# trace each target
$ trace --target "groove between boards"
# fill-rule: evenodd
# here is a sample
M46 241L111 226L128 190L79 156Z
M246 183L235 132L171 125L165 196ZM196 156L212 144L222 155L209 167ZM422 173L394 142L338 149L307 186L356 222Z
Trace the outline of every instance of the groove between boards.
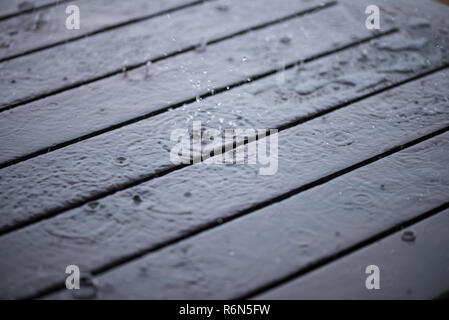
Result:
M119 184L99 192L95 195L75 202L64 207L51 210L45 213L18 223L13 226L0 228L0 237L44 220L50 219L66 211L74 209L87 203L93 201L112 195L117 192L125 190L149 181L166 175L173 172L193 164L180 164L164 169L131 181ZM307 122L345 107L351 104L381 93L439 71L449 67L449 63L440 67L422 73L415 76L393 84L384 88L379 89L370 93L354 98L330 108L310 115L282 125L277 128L279 132L303 123ZM270 136L270 132L266 132L266 136ZM249 142L247 141L241 144L246 144ZM235 149L237 146L233 146Z
M207 2L216 1L218 0L198 0L196 1L177 6L144 16L136 18L123 22L113 25L104 27L87 33L82 35L62 40L43 46L32 49L16 54L5 57L0 59L0 63L7 61L13 60L13 59L27 55L45 50L72 42L92 36L101 33L109 31L132 24L167 14L198 5Z
M121 67L102 75L85 80L80 81L52 90L43 93L30 98L24 98L19 101L0 108L0 112L12 109L28 103L40 100L56 94L83 86L97 81L102 80L127 71L130 71L143 66L148 62L155 63L196 49L200 44L198 43L170 53L160 55L152 59L138 63ZM276 24L284 22L289 20L295 18L316 12L323 9L328 8L337 4L337 1L330 1L308 9L300 11L290 15L241 30L234 33L213 39L205 43L208 45L214 44L238 36Z
M292 68L298 65L311 62L329 55L334 54L380 37L389 35L398 31L398 29L392 29L383 33L365 38L341 47L323 52L301 60L296 61L285 66L284 70L274 69L251 76L249 82L247 79L238 81L224 86L214 88L211 92L207 92L201 95L184 100L150 112L143 115L120 122L102 129L97 130L85 135L50 146L41 149L26 155L18 157L14 159L6 161L0 164L0 169L2 169L10 166L36 157L71 145L97 136L135 123L155 116L168 111L169 110L173 110L188 104L195 102L197 98L205 99L211 96L222 93L231 89L262 79L266 77Z
M104 273L122 265L175 244L204 232L208 231L219 225L230 222L247 215L255 211L284 200L303 192L328 182L357 169L375 162L391 155L449 131L449 126L440 129L431 133L397 146L377 155L364 160L299 187L284 194L262 202L252 207L241 211L231 216L223 218L221 223L211 222L202 225L195 230L157 245L150 248L133 253L114 260L90 271L95 276ZM312 270L314 265L321 266L336 259L344 254L348 254L360 248L396 231L397 230L419 221L449 207L449 201L447 203L416 217L403 222L353 246L329 257L320 260L319 262L289 276L270 283L263 287L252 291L235 299L246 299L285 282L301 274ZM32 295L21 298L23 299L38 299L55 292L64 288L64 283L60 283L45 288Z

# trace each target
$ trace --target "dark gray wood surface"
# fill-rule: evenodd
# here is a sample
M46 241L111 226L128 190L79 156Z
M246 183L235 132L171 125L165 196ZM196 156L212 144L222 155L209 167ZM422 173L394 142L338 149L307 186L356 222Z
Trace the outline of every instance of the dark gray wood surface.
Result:
M334 255L352 245L445 203L449 189L449 173L447 169L449 158L449 133L446 133L321 185L221 226L133 261L98 276L98 298L177 299L188 297L192 299L227 299L247 296L265 285L294 273L326 257ZM447 252L440 262L446 263L439 267L447 284ZM62 289L57 295L49 297L69 298L72 292ZM432 194L425 194L425 186L432 186ZM429 166L435 175L429 176ZM436 234L434 241L442 243ZM358 269L353 276L359 276ZM424 257L427 262L432 262Z
M65 267L74 263L94 278L95 288L86 288L88 298L382 298L432 298L447 290L447 256L432 249L444 242L447 227L449 138L449 36L448 7L433 1L386 1L381 4L381 29L375 33L365 28L365 8L371 1L282 1L221 0L198 2L190 0L110 2L77 0L85 27L71 34L64 28L64 7L73 2L35 2L36 10L0 5L1 44L0 61L0 298L77 298L64 287ZM204 126L220 130L240 128L279 129L278 171L272 176L259 175L260 165L172 164L170 133L177 128L189 128L199 119ZM385 290L373 297L358 286L361 264L372 254L387 271ZM397 241L400 226L416 228L419 237L411 246ZM422 258L421 263L399 274L414 254ZM26 26L32 16L45 20L34 31ZM203 146L207 151L222 149L222 141ZM435 234L420 243L421 231ZM420 274L420 280L407 287L407 280ZM193 158L198 159L202 151L193 147ZM304 285L311 289L305 293L297 289ZM342 276L328 282L334 272ZM397 254L383 250L391 245ZM352 283L339 291L344 282ZM446 243L439 249L447 253Z
M432 299L437 298L446 292L449 286L449 252L447 245L449 238L449 210L445 210L437 215L399 231L394 234L348 256L340 259L322 268L270 291L257 297L259 299ZM380 275L380 289L366 290L365 281L370 274L366 274L366 266L375 264L379 267ZM413 231L414 240L406 242L407 237L403 233Z

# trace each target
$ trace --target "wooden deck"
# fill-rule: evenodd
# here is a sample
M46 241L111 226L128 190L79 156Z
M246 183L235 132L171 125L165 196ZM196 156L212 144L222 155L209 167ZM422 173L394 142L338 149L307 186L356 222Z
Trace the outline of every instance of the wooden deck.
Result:
M0 1L0 299L234 299L430 299L448 295L449 282L449 6L442 1L381 0L380 4L381 30L372 31L365 28L365 7L374 3L369 0L257 0L134 0ZM278 168L274 175L260 175L260 164L174 164L170 159L172 131L179 128L191 129L195 120L214 129L278 129ZM66 266L76 264L84 275L81 291L65 289ZM81 8L81 30L67 30L65 8L72 3ZM367 290L365 285L367 265L377 265L380 270L380 290ZM235 151L266 140L253 136L230 145ZM222 142L215 141L207 150L222 150ZM192 146L192 159L201 158L201 151Z

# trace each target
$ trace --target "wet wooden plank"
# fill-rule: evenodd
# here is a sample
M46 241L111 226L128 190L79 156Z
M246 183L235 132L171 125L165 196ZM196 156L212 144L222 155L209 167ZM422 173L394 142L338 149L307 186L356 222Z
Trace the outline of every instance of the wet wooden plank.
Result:
M342 250L392 227L414 218L446 202L449 189L449 173L446 168L449 158L449 132L439 136L342 176L327 183L211 230L118 267L97 277L98 286L97 297L109 299L226 299L244 296L271 282L289 275L326 257L335 255ZM412 255L418 259L423 259L422 265L439 260L430 253L424 255ZM70 298L72 293L65 289L48 298ZM366 256L366 263L384 265L373 256ZM442 250L441 237L435 234L434 245ZM447 275L447 253L445 264L439 267L440 274ZM416 247L424 235L418 235ZM430 194L426 194L426 187L431 188ZM352 270L359 272L359 264Z
M22 14L30 11L34 9L43 7L55 4L59 2L63 2L64 1L50 0L30 0L26 1L22 0L9 0L5 1L0 1L0 19L6 19L10 17Z
M446 246L449 241L449 209L432 217L347 256L295 280L258 296L257 299L433 299L446 292L449 287L449 251ZM373 264L378 265L380 273L380 290L366 290L365 281L368 276L365 272L367 266ZM415 237L414 241L407 242L402 239L405 231L412 231Z
M402 34L396 34L373 43L360 46L304 65L228 91L186 106L125 127L4 169L0 170L0 200L5 204L1 209L1 229L5 230L29 221L52 214L73 205L79 205L95 197L107 194L141 179L145 179L163 170L174 167L169 158L169 152L174 143L169 141L170 131L180 127L191 128L193 120L201 120L205 126L216 128L275 128L299 119L304 119L333 108L352 99L358 99L377 90L442 64L439 54L434 58L435 50L427 45L411 54L407 48L393 51L385 50L388 46L411 41ZM94 92L91 96L83 95L86 100L103 98ZM121 92L119 86L111 92ZM26 127L16 129L21 132L26 131ZM277 107L277 112L273 112L273 106ZM48 122L60 121L56 118ZM124 163L118 160L125 157Z
M354 42L356 38L368 37L373 34L364 28L357 28L359 22L355 19L341 19L345 11L334 7L268 27L209 46L205 52L189 52L127 73L126 77L122 74L106 79L4 112L0 120L0 143L2 147L0 162L7 162L50 147L109 127L152 112L165 109L172 105L178 105L183 101L190 101L213 90L225 87L295 62L336 48L336 44L343 46ZM67 114L76 114L76 117L67 117Z
M0 49L0 61L13 58L23 54L27 54L45 47L49 47L98 32L126 22L135 21L172 8L200 2L191 0L154 0L150 1L142 0L134 0L131 7L127 1L111 0L77 0L64 2L48 8L20 15L10 19L0 21L0 28L2 35ZM68 5L77 5L80 10L80 30L67 30L65 23L68 16L65 11Z
M187 235L206 226L216 226L221 221L289 192L397 146L449 125L445 87L449 79L444 71L372 97L342 109L279 133L279 168L276 174L271 176L258 175L258 166L193 165L66 212L58 216L0 237L0 254L10 258L0 261L0 272L5 278L1 297L18 297L35 293L49 286L63 284L63 271L68 264L78 264L83 270L96 271L135 255ZM405 214L419 213L446 199L447 191L446 168L440 173L437 164L429 166L421 155L418 162L435 171L420 169L414 172L420 180L420 184L412 183L422 193L426 184L435 185L434 191L420 201L410 201L413 210L404 210ZM388 215L378 220L385 227L390 219L401 219L401 215ZM385 201L381 203L394 212L399 208ZM415 159L414 152L408 153L404 150L405 158ZM443 151L447 148L441 142L435 149ZM366 235L367 230L361 228L359 233ZM36 278L36 269L42 270ZM400 180L400 190L405 190ZM387 189L392 184L386 180ZM376 217L368 214L367 219ZM435 86L436 81L442 85ZM432 181L439 178L438 183Z
M280 0L275 3L271 1L229 0L228 10L219 10L215 2L209 2L165 15L116 29L111 33L102 33L47 50L1 63L2 74L0 88L5 94L0 97L0 106L5 107L18 104L64 90L120 72L124 68L141 64L197 45L204 41L216 39L268 21L281 18L299 11L319 5L322 1L314 0L305 3L294 0Z

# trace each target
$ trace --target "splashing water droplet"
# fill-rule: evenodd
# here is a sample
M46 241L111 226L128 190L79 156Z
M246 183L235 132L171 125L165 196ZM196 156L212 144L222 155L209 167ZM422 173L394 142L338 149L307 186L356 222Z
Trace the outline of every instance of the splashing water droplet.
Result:
M195 49L196 51L201 53L206 51L207 47L207 39L203 37L202 39L201 37L200 43Z

